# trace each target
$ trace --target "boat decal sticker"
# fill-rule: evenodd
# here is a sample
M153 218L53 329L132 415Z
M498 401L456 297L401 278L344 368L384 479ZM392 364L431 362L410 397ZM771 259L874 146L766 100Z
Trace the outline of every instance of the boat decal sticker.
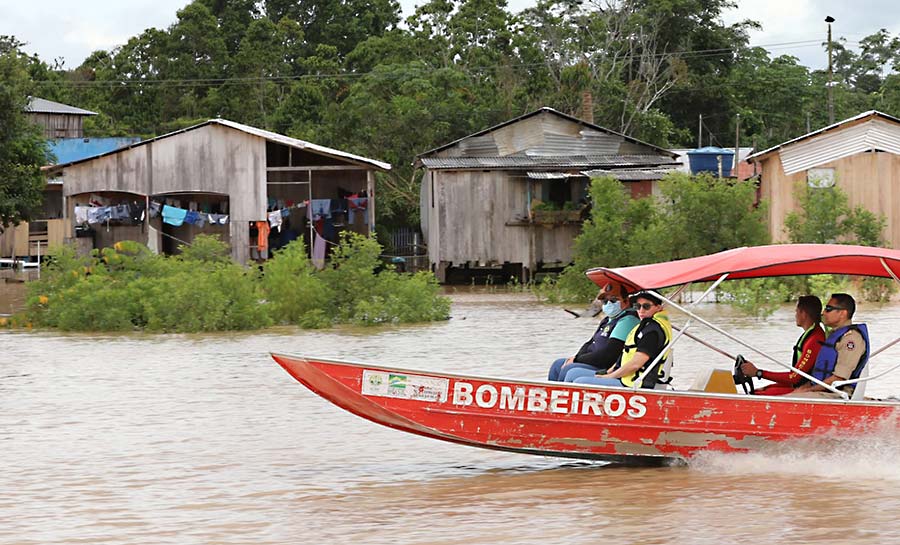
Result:
M364 370L362 379L361 392L364 395L407 399L430 402L447 402L449 387L449 379L443 378L369 370Z

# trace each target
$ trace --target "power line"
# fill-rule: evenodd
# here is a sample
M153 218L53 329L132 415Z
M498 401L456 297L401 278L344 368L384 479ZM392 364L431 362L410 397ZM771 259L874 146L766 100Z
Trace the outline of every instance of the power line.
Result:
M203 87L230 84L241 85L267 83L289 83L293 81L356 78L379 75L375 70L366 72L351 72L273 76L238 77L233 76L218 78L182 78L118 80L72 80L68 79L35 81L34 83L42 86L87 87L120 87L133 86L148 87L158 85L172 87ZM740 57L740 52L732 48L711 49L653 53L648 55L624 55L614 60L624 63L644 58L667 57L692 60L697 59L733 56ZM501 68L519 70L546 66L547 62L533 63L499 64L473 67L457 66L457 68L469 73ZM818 39L751 46L755 48L774 49L818 46L822 44ZM405 65L406 70L425 72L432 72L445 69L441 67L424 67ZM384 77L393 77L386 73Z

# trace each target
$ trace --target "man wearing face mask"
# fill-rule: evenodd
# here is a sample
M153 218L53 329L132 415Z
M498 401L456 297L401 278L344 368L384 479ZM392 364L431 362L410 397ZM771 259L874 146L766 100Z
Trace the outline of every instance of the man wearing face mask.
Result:
M577 369L587 369L596 371L604 371L614 365L622 353L627 335L640 322L636 311L632 309L627 296L627 291L619 285L617 290L612 284L606 284L596 298L602 303L602 310L605 315L591 339L586 342L573 357L556 359L551 366L548 375L548 381L563 381L570 370Z

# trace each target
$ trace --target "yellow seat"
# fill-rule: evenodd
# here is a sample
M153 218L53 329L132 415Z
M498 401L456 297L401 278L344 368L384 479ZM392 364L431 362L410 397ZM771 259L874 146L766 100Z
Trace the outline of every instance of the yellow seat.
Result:
M736 394L737 390L730 370L720 369L709 369L697 376L690 390L712 393Z

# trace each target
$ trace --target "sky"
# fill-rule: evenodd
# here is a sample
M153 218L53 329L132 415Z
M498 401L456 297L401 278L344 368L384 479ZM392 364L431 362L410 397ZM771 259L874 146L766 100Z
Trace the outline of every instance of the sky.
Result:
M190 0L130 0L119 2L104 0L36 0L35 4L18 0L0 0L0 35L12 35L27 43L24 51L37 54L46 62L62 58L67 68L77 67L92 52L99 49L112 49L150 27L165 28L175 22L177 10L188 4ZM884 28L894 36L900 34L900 4L895 0L858 0L852 3L845 0L737 0L738 7L724 14L724 22L731 23L746 19L754 19L762 24L762 30L751 32L751 45L765 46L774 55L788 54L798 57L801 63L816 70L827 66L827 57L821 46L826 38L827 25L823 20L828 14L836 19L832 26L835 38L843 36L854 49L857 41ZM509 0L510 11L519 11L534 4L534 0ZM406 16L423 0L400 0Z

